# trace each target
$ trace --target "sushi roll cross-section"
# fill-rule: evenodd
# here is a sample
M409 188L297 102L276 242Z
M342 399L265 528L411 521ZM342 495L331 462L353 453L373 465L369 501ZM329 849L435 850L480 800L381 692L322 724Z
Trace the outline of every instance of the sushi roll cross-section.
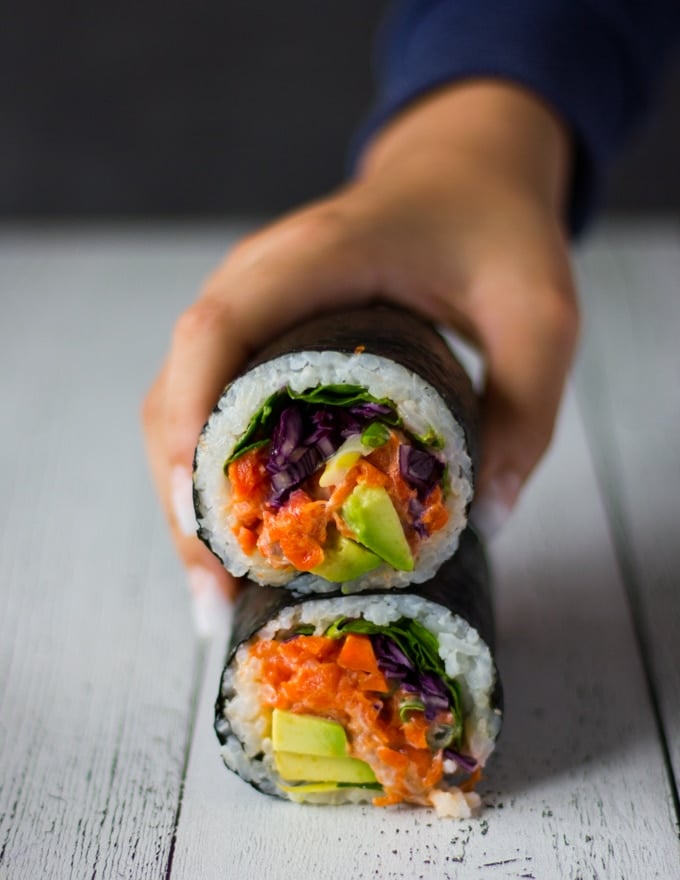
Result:
M281 600L282 591L250 585L237 604L236 626L216 706L215 726L226 765L264 792L290 800L309 803L371 802L378 807L406 803L433 806L440 816L466 817L480 805L475 789L501 724L500 687L488 640L490 621L480 544L466 532L463 565L455 558L444 565L444 576L415 592L392 591ZM450 597L446 588L464 585Z
M319 319L280 341L228 387L198 441L194 473L195 501L201 536L234 576L246 576L261 584L288 585L302 593L332 592L340 584L347 590L400 587L426 580L455 549L465 523L473 485L475 400L468 378L440 336L427 323L399 309L378 307Z

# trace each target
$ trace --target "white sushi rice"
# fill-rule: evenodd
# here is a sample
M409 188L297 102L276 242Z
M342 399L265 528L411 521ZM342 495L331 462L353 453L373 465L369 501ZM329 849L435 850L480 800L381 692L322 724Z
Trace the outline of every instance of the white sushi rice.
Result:
M298 573L274 569L256 549L251 557L242 550L233 532L237 522L233 512L231 487L222 470L234 447L266 399L288 384L296 393L324 384L348 384L364 386L376 398L387 397L395 403L407 431L420 437L432 429L445 440L445 447L437 452L447 464L448 490L444 501L449 517L446 526L422 543L414 572L396 571L386 564L343 586L345 593L374 588L404 587L411 583L424 583L457 548L459 536L466 524L467 510L472 494L472 466L466 447L464 433L438 392L418 375L389 359L366 353L312 352L288 354L255 367L228 387L199 439L194 474L198 521L202 534L209 537L212 548L235 577L247 576L259 583L279 586L290 582ZM294 590L304 594L336 591L339 585L308 573L295 580Z
M292 795L279 788L280 778L275 770L271 734L271 710L262 707L269 686L262 684L261 661L249 655L249 648L253 641L272 639L303 624L313 624L318 635L340 617L361 617L381 626L405 617L416 619L437 637L447 673L460 684L465 715L463 751L484 765L493 749L501 724L501 713L490 703L496 682L496 672L489 648L466 621L438 604L414 595L387 594L383 596L347 596L341 598L310 600L286 609L261 629L250 641L239 647L233 660L224 673L220 695L222 718L217 724L226 741L220 752L228 767L265 792L292 800L314 803L353 803L372 800L376 792L358 788L346 788L303 796ZM479 805L479 797L473 792L464 794L456 786L444 784L431 794L431 802L438 815L465 818Z

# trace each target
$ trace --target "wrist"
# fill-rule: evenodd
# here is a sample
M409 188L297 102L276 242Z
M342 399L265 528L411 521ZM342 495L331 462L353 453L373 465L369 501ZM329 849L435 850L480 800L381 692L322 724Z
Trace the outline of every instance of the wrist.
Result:
M560 118L537 96L517 85L499 80L467 80L449 85L430 93L408 107L375 136L362 157L360 175L364 181L396 173L412 173L438 179L443 186L450 178L470 183L484 175L485 185L492 184L519 190L542 202L551 213L561 218L565 215L570 176L570 140L568 130Z

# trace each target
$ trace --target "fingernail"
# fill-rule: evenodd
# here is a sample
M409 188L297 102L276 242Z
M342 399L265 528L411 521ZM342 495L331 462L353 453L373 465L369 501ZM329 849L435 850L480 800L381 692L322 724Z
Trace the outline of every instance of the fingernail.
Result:
M492 480L482 495L475 499L470 514L470 521L485 539L489 540L499 533L507 521L518 499L521 486L521 479L516 473L507 472Z
M200 566L194 566L187 571L192 602L192 615L197 634L202 638L212 638L218 636L226 636L230 628L232 613L231 604L221 589L217 579L209 570Z
M176 521L181 532L187 536L195 536L197 531L197 524L194 511L193 498L193 485L190 471L179 464L171 470L171 502Z

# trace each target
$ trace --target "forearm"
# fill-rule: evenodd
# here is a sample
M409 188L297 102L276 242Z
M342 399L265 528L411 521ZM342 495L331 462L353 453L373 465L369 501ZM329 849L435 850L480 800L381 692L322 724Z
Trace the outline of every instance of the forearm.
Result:
M410 105L371 140L361 159L359 176L366 180L398 172L430 176L444 186L448 178L463 182L473 172L475 189L480 185L476 175L481 167L489 176L489 185L497 185L505 180L533 195L557 216L563 216L569 186L571 151L569 134L562 120L538 97L518 86L498 80L466 80L441 88Z
M649 107L670 54L680 37L680 4L675 0L652 0L644 4L619 0L528 0L487 0L482 6L474 0L395 0L379 41L376 61L377 91L375 103L356 140L353 154L364 153L366 143L401 113L417 106L416 102L454 84L466 85L481 80L511 83L546 102L565 122L570 135L572 159L565 210L571 234L578 233L592 214L607 166Z

